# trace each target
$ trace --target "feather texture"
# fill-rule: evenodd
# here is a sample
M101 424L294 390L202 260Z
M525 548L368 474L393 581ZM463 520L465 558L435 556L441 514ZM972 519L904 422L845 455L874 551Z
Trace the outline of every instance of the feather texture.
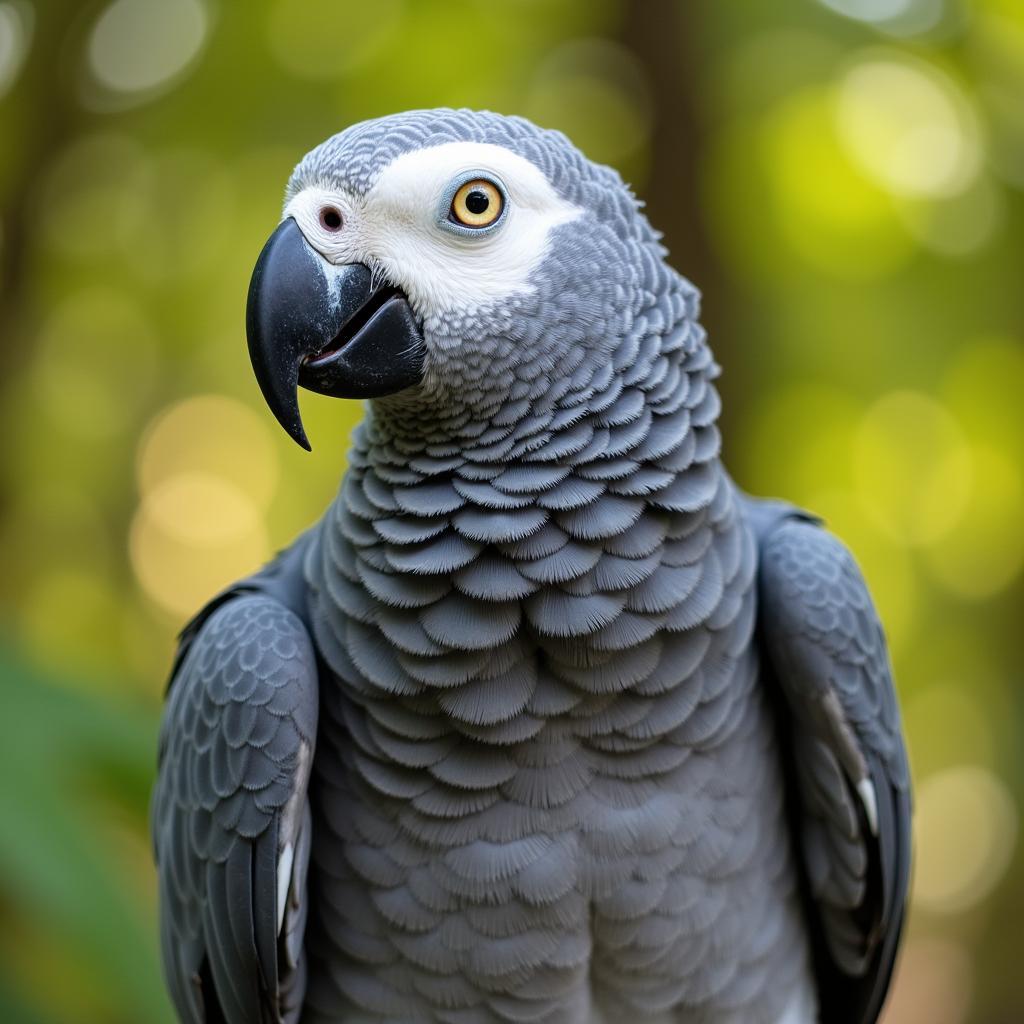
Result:
M153 834L160 874L162 950L172 997L182 1020L196 1023L219 1018L230 1024L297 1020L303 996L304 961L300 952L306 912L304 892L312 826L305 800L317 723L317 688L314 652L303 624L293 612L271 597L245 591L224 597L190 625L172 681L161 735L158 782L153 801ZM243 589L260 590L258 578Z
M802 850L809 881L808 893L823 941L819 951L822 1008L829 1020L856 1022L876 1019L889 982L909 884L910 814L909 773L884 636L862 576L848 551L812 519L775 506L764 506L752 512L762 537L761 593L764 637L786 714L791 717L793 772L800 786L794 801L803 817Z
M517 119L463 111L423 111L352 127L302 160L289 187L289 201L333 189L357 226L384 194L394 207L369 256L376 274L414 299L429 356L423 384L372 402L353 438L346 479L320 524L287 554L287 594L250 581L203 616L187 637L167 706L155 818L168 972L182 1019L199 1022L212 991L226 1019L334 1023L581 1024L594 1019L776 1024L798 1011L809 1024L819 1000L828 1020L873 1024L886 986L905 890L906 769L882 640L859 575L834 549L739 494L721 465L716 364L698 322L697 290L668 267L658 238L615 173L591 164L561 136ZM520 231L546 199L577 212L545 230L526 281L498 232L439 252L438 265L469 258L457 290L418 252L410 263L387 248L427 216L402 207L435 171L428 157L461 146L510 170L528 161L529 177L506 182ZM277 935L279 848L295 866ZM485 274L488 289L515 278L520 285L485 303L466 285ZM828 1016L844 991L873 993L842 1017ZM402 190L388 185L398 165L420 168ZM877 835L865 811L865 779L877 796ZM467 304L438 305L456 292Z

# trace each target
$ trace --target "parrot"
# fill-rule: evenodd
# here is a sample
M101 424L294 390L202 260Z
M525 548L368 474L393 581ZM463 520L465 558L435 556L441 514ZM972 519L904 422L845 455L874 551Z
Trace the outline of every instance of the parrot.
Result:
M151 812L164 976L177 1017L188 1024L869 1024L878 1020L890 986L909 894L912 798L907 755L884 630L857 562L817 516L789 503L747 496L722 465L717 364L699 321L699 292L676 270L635 194L615 170L591 161L563 134L515 116L456 108L403 112L351 125L304 155L288 180L282 217L254 264L245 315L249 359L268 409L298 445L310 448L298 405L299 389L364 402L338 492L319 520L263 568L216 595L182 631L165 699Z

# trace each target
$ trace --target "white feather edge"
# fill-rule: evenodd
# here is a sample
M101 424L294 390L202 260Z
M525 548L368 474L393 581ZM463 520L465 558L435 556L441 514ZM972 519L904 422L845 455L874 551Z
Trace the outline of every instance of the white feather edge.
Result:
M809 979L805 979L801 987L797 992L777 1022L777 1024L818 1024L818 1015L813 986Z
M294 856L294 847L292 843L288 843L281 852L278 862L277 877L277 929L279 936L282 931L289 893L291 887Z
M305 800L310 764L311 750L308 742L302 741L299 748L295 776L296 787L283 809L278 830L277 891L277 931L279 936L282 930L290 892L292 887L295 849L301 818L301 811Z
M879 827L878 819L877 794L871 778L866 776L857 783L856 788L867 816L872 835L877 836Z

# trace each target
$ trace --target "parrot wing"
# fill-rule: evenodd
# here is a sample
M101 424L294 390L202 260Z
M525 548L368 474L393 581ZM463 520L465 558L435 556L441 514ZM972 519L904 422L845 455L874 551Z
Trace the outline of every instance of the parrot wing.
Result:
M152 804L152 827L159 877L163 965L180 1019L188 1024L267 1024L297 1020L304 988L302 942L305 919L305 878L310 842L310 817L307 794L317 723L318 695L316 657L301 617L274 595L282 592L280 566L274 566L214 599L186 628L170 683L160 737L157 780Z
M770 680L774 685L790 791L790 809L804 868L802 880L811 932L822 1020L835 1024L872 1024L877 1020L890 983L908 891L911 848L911 802L909 772L885 637L865 582L850 552L814 518L790 507L769 503L751 503L751 519L759 536L759 631Z

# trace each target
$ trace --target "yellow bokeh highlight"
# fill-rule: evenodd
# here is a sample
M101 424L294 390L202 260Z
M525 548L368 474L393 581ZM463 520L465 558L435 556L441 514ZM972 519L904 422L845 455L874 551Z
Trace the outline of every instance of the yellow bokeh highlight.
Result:
M211 394L191 397L162 410L149 425L139 445L136 466L139 488L144 498L165 481L182 474L204 474L232 485L261 509L265 508L274 494L279 475L277 451L265 421L246 405L226 396Z
M845 279L864 280L889 275L913 252L909 238L897 218L888 194L855 164L841 145L836 129L836 99L828 88L811 88L789 96L772 110L763 125L761 160L773 189L778 229L802 258L818 269ZM747 230L759 230L754 223Z
M129 545L133 570L147 595L172 615L191 615L220 588L258 568L271 554L264 514L277 486L279 468L275 446L263 421L245 405L224 395L201 395L184 400L160 412L145 432L137 452L137 471L141 500L131 526Z
M958 423L938 401L919 392L897 391L883 396L865 412L853 443L853 475L858 496L865 510L894 540L911 545L929 544L950 531L961 518L972 492L972 462L970 448Z
M144 512L152 521L153 525L175 541L197 547L212 546L229 542L238 536L251 534L259 530L260 520L259 511L250 497L232 483L211 474L188 472L175 475L155 486L144 498Z
M1006 588L1015 580L1024 564L1024 490L1019 466L998 451L985 447L978 447L973 450L974 482L963 514L953 528L927 549L926 561L935 579L954 594L973 599L985 599Z
M959 194L974 180L981 167L982 155L976 118L956 85L933 65L893 52L881 51L853 65L843 77L839 88L838 129L845 148L864 171L883 187L899 195L941 197Z
M940 393L945 404L962 425L972 441L1002 452L1019 466L1024 463L1024 338L995 336L980 338L968 338L953 359L942 381Z
M174 478L141 504L131 525L129 546L132 566L139 581L148 596L167 611L178 616L191 616L212 596L229 583L256 570L271 554L264 523L245 494L227 482L195 474Z
M932 775L918 784L916 796L915 833L917 853L912 896L915 905L931 912L949 914L966 911L984 899L999 882L1010 863L1018 832L1018 813L1006 784L989 770L975 765L960 765Z
M918 576L903 538L883 528L866 512L859 492L854 489L854 448L865 417L862 406L851 394L838 388L807 382L765 395L746 420L747 430L736 450L742 461L744 485L761 494L778 494L823 518L826 524L854 553L870 588L893 650L898 653L911 638L921 598Z

